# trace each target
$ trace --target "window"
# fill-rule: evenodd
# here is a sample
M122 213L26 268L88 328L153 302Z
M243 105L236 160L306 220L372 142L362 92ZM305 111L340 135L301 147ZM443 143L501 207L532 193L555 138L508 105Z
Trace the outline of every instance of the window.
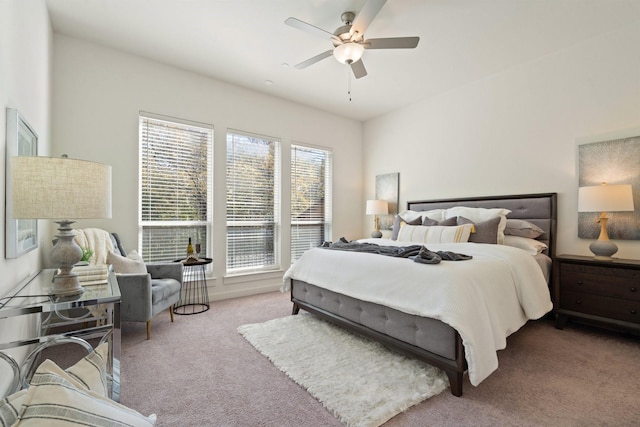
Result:
M278 228L279 210L279 142L264 137L235 133L227 133L227 168L226 172L227 186L227 272L236 273L252 270L266 270L279 266Z
M331 201L332 153L329 151L295 145L292 145L291 152L291 263L300 257L304 251L310 248L319 246L324 240L330 240L331 232L332 208Z
M211 199L212 191L211 183L212 169L213 126L148 114L140 114L139 121L140 168L140 192L139 202L142 255L147 262L183 258L186 254L186 248L189 237L194 243L201 243L203 250L202 256L208 256L206 249L210 240L210 227L212 207Z

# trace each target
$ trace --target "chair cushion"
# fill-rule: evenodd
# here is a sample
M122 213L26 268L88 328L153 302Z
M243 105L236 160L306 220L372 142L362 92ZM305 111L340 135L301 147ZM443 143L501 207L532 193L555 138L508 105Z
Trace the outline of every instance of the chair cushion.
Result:
M152 305L155 305L159 302L167 299L176 294L180 292L181 286L179 282L174 279L152 279Z

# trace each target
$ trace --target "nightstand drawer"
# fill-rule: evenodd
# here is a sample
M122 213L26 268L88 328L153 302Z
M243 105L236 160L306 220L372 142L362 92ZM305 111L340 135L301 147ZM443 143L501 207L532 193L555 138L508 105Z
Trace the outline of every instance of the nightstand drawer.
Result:
M608 297L585 293L567 291L563 289L560 294L560 307L564 310L568 310L583 313L640 324L640 302L622 299Z
M636 281L640 281L640 272L638 269L622 268L612 263L611 266L579 264L567 263L562 263L561 267L561 271L568 272L572 271L581 273L605 276L622 277L622 278L635 279Z
M629 277L587 273L564 267L575 267L575 266L563 264L560 270L560 278L562 289L568 291L590 293L611 297L614 297L640 301L640 278L631 278ZM614 272L620 273L628 271L619 269L613 269ZM627 273L635 273L632 270Z

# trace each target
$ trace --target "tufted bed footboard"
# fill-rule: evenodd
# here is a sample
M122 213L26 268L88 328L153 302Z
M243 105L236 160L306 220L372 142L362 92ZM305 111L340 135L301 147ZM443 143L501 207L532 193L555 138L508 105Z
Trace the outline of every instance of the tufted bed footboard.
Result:
M297 314L301 308L345 328L378 341L388 347L405 354L419 358L445 371L449 379L451 392L454 396L461 396L462 392L463 373L467 369L461 339L454 329L438 320L407 314L391 308L353 298L318 287L299 280L291 280L291 299L293 303L293 314Z

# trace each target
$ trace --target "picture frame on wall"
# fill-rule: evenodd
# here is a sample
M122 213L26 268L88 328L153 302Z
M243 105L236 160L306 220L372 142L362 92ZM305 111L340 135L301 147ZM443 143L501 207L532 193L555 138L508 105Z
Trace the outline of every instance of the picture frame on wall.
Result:
M380 230L392 230L394 221L395 214L399 213L398 209L399 199L399 173L388 173L390 174L377 175L375 185L375 198L378 200L387 200L389 210L387 215L379 215L379 226Z
M640 230L637 225L640 221L640 167L640 133L632 133L627 136L591 142L581 140L578 146L578 187L600 185L603 181L610 185L623 184L631 184L635 211L625 212L608 212L607 215L610 219L607 226L609 238L619 240L640 240ZM599 212L578 212L578 237L586 239L597 239L600 233Z
M12 201L11 178L12 171L11 158L17 156L37 156L38 150L38 137L35 131L16 109L6 108L6 141L5 209L5 259L17 258L38 247L38 232L36 219L13 219L12 214Z

